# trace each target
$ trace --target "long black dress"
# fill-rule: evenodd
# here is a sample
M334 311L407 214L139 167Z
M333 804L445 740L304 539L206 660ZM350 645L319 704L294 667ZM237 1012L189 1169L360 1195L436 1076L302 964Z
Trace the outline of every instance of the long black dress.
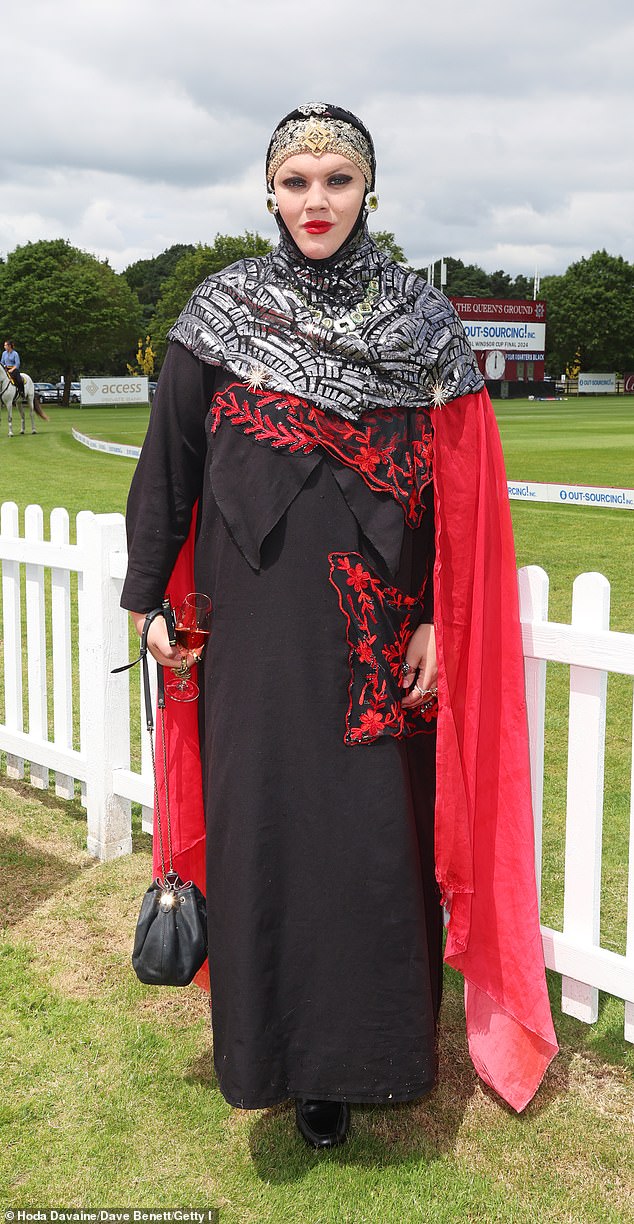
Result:
M172 343L162 372L143 451L132 484L128 506L129 565L122 605L141 612L159 604L179 549L188 532L193 502L199 500L194 582L213 599L213 625L202 676L201 743L207 836L207 887L214 1058L220 1089L231 1105L261 1109L293 1095L364 1102L404 1101L422 1096L436 1080L435 1029L440 998L442 922L433 858L434 734L416 734L405 740L386 736L369 743L343 742L350 695L349 645L337 589L328 579L329 554L356 554L385 582L414 595L430 565L433 543L431 506L418 530L406 527L402 508L390 494L371 490L358 472L321 448L277 451L217 415L212 432L210 405L232 378ZM421 619L432 619L427 595Z

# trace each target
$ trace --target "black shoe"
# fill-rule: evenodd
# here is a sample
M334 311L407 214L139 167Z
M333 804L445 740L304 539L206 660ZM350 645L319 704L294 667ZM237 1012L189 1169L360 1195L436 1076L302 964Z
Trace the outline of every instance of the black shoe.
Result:
M297 1097L295 1104L296 1108L296 1124L305 1141L314 1148L331 1148L344 1143L347 1138L350 1121L350 1107L346 1101L323 1101Z

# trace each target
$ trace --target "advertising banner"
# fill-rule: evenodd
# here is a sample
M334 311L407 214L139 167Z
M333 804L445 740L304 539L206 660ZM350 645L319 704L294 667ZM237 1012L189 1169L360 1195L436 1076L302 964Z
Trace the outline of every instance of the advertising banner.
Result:
M452 302L463 323L471 347L475 352L502 350L510 360L515 353L530 353L532 360L543 360L545 341L546 302L510 299L452 298Z
M86 405L136 403L146 405L149 401L149 379L144 377L127 376L81 378L81 389L80 393L82 406Z
M634 372L630 373L624 373L624 387L623 389L625 393L634 393Z
M616 373L580 373L578 380L578 389L579 393L594 393L603 394L616 392Z
M514 500L555 503L559 504L634 510L634 489L611 487L601 487L531 482L521 482L507 481L509 497Z
M516 321L546 322L546 302L540 301L513 299L461 298L455 297L451 299L454 307L462 319Z
M141 448L135 445L114 443L92 438L72 428L72 435L74 439L89 449L99 451L103 453L111 454L131 458L138 459L141 452Z
M517 351L535 351L543 354L545 346L545 323L521 322L481 321L462 319L468 340L473 350L502 350L510 355Z

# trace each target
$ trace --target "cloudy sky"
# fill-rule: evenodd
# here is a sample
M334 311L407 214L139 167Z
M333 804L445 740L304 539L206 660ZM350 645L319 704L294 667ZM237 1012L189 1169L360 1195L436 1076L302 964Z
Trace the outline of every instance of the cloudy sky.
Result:
M603 247L634 262L634 11L633 0L456 0L432 5L425 0L130 0L21 0L5 33L1 91L4 153L0 169L0 255L25 242L61 236L109 261L117 271L176 242L211 242L216 234L256 230L273 238L274 228L264 208L263 155L276 120L300 102L327 100L359 113L376 137L380 207L373 225L393 232L414 267L446 254L512 273L562 272L572 261Z

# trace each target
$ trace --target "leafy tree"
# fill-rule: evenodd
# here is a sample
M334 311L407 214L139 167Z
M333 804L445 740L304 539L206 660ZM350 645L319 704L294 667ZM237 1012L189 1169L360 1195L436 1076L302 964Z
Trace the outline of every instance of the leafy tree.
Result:
M392 232L386 231L372 231L371 236L379 248L387 254L396 262L403 263L407 262L405 255L401 246L396 243L395 236Z
M516 298L532 298L533 290L533 280L520 274L514 278L500 269L490 274L477 265L472 264L466 265L459 259L447 257L445 261L447 270L447 282L443 290L449 297ZM426 269L420 269L420 274L426 276Z
M493 297L488 274L481 268L475 264L465 265L461 260L448 257L446 261L447 273L447 282L443 290L448 296L455 297L469 296L478 297Z
M489 285L492 297L502 299L532 299L534 284L532 279L520 274L513 279L510 275L501 270L489 274Z
M627 369L634 369L634 266L619 256L613 256L602 250L572 264L563 275L544 278L541 284L541 296L547 301L547 363L549 372L559 374L566 368L572 368L578 360L582 371L622 372Z
M139 303L125 279L95 257L72 246L64 239L30 243L17 247L0 267L0 323L4 335L12 336L30 373L35 377L64 378L64 402L68 403L71 378L78 373L125 372L125 355L132 350L139 333Z
M147 334L148 327L158 301L164 281L171 275L180 259L186 254L195 251L193 244L181 244L172 245L156 257L136 261L123 271L123 275L132 289L136 292L142 307L142 333Z
M258 234L247 231L239 237L218 234L212 246L201 244L181 257L170 276L165 280L150 328L153 348L159 360L163 360L167 342L167 333L177 318L194 289L210 274L216 272L245 257L265 255L272 250L272 244Z

